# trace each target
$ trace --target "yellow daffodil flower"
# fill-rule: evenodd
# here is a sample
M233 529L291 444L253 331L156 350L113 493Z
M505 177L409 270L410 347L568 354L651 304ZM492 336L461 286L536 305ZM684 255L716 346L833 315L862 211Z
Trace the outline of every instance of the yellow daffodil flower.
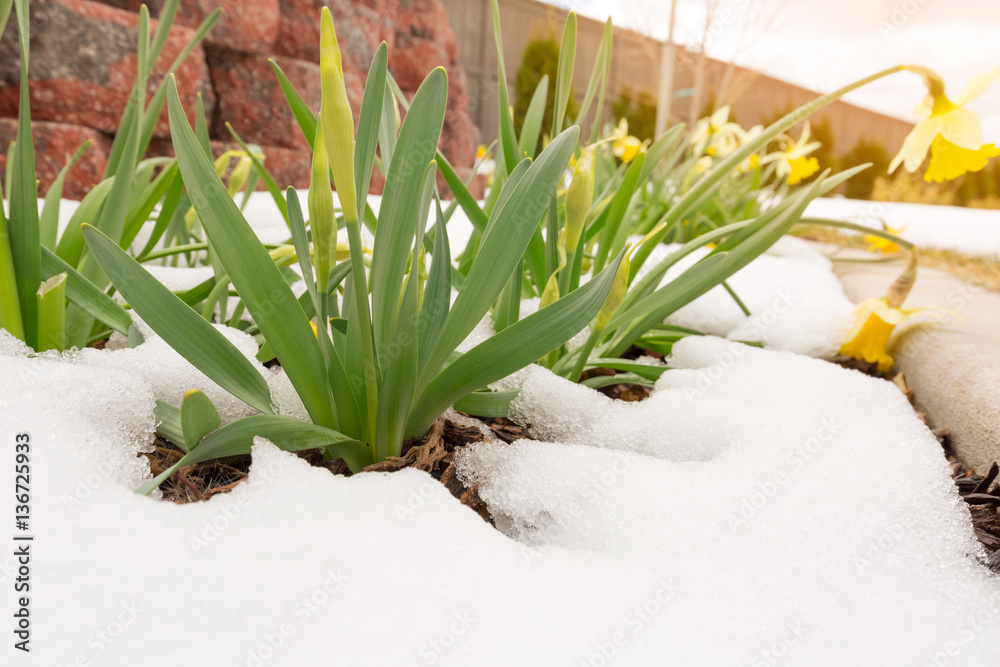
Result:
M889 343L896 326L910 319L919 312L936 309L921 308L907 309L889 306L888 296L876 299L869 299L859 304L855 312L855 323L838 352L842 355L876 364L880 372L887 372L893 367L894 359L888 352Z
M817 158L808 158L809 154L813 152L821 146L820 142L809 142L810 130L809 122L804 122L802 133L797 141L783 134L781 140L785 145L784 150L769 154L760 160L760 164L776 162L776 174L779 179L785 179L789 185L794 185L814 174L820 168Z
M941 183L946 180L952 180L966 173L979 171L985 168L990 158L1000 155L1000 149L991 144L984 145L977 150L968 150L957 145L938 135L934 140L931 146L931 159L924 176L925 181Z
M995 148L993 144L984 144L982 130L978 119L974 113L963 107L980 96L1000 78L1000 67L973 78L954 101L945 96L943 82L930 72L923 72L930 91L923 103L917 107L917 115L920 120L906 138L899 152L890 164L889 173L893 172L902 163L907 171L915 173L931 150L931 160L924 177L928 182L955 178L966 173L980 170L985 167L989 158L1000 154L1000 149Z
M613 140L613 152L615 156L625 163L630 163L639 153L642 148L643 142L635 136L629 134L628 129L628 119L622 118L619 123L618 127L612 131L611 137Z
M713 160L711 156L704 156L696 161L694 167L694 173L701 174L707 171L712 168L713 164Z
M865 235L864 240L869 244L868 249L869 252L880 252L884 254L890 254L898 252L899 248L898 244L890 240L874 235ZM905 231L905 227L897 228L886 227L886 231L892 234L897 235Z
M742 145L746 132L736 123L729 122L729 106L723 106L717 110L709 117L699 120L689 140L695 155L705 155L711 157L725 158Z
M813 157L801 157L790 160L789 165L791 170L787 178L788 185L796 185L804 179L810 177L819 170L819 164L817 158Z
M739 165L739 169L743 174L748 174L759 168L760 161L760 157L757 153L752 154Z
M476 174L485 176L488 185L491 185L495 174L496 164L495 159L492 158L486 146L481 145L477 148L476 157Z

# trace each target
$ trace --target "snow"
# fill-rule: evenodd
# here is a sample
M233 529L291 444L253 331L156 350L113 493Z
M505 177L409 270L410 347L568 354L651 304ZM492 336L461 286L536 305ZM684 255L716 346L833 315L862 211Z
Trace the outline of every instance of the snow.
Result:
M541 441L475 444L460 453L460 475L476 483L503 533L543 551L601 554L655 578L671 576L679 591L651 623L653 631L629 638L614 664L770 665L762 650L790 665L865 665L994 664L1000 657L1000 583L972 561L980 549L968 524L968 511L955 491L939 444L915 415L900 392L889 383L801 356L760 350L715 338L688 338L678 344L668 364L682 370L665 373L649 400L639 404L618 403L536 367L524 377L523 393L515 405L520 421L530 423Z
M856 200L841 198L822 198L811 201L803 217L821 217L848 221L875 228L889 227L904 230L897 235L921 247L958 251L971 256L991 256L1000 257L1000 211L947 206Z
M174 380L140 372L145 364L175 364L151 339L128 353L149 355L131 371L113 351L35 357L6 334L0 334L0 438L28 430L33 440L33 656L13 655L3 664L118 665L183 663L196 651L201 662L249 667L322 664L333 651L337 665L759 665L780 655L784 665L934 664L931 657L956 648L946 665L992 665L1000 656L1000 588L972 558L979 553L964 506L953 490L941 449L894 386L798 355L759 350L712 337L682 340L649 402L628 408L534 368L525 374L517 411L550 442L487 443L471 447L461 458L462 473L477 480L498 518L500 533L451 496L439 483L417 470L337 477L257 439L249 482L207 502L178 506L130 493L148 474L136 453L152 446L152 397L172 390ZM6 549L0 560L0 578L13 578L13 562ZM12 614L12 595L0 596L0 613ZM575 419L572 439L559 428Z
M793 237L784 237L769 250L731 277L728 282L752 314L748 318L721 285L668 317L666 323L732 339L761 342L768 348L819 357L830 356L836 353L850 324L854 305L846 296L829 260L804 241ZM671 282L711 251L702 247L681 260L668 271L660 285ZM676 251L681 246L675 244L657 246L637 274L643 277L658 263Z
M227 422L253 412L182 359L138 321L146 341L129 350L118 337L108 349L36 354L0 331L0 439L8 443L25 430L32 438L32 656L5 649L3 665L180 665L195 654L206 664L252 667L325 664L352 666L503 665L596 667L665 664L714 666L983 665L1000 663L1000 581L985 570L966 506L955 491L940 445L894 385L814 359L836 350L853 308L825 258L799 239L787 238L729 280L754 315L747 319L724 290L712 290L668 320L715 335L680 340L648 401L619 403L534 365L499 384L522 389L511 415L539 439L469 445L457 457L461 476L475 483L494 514L495 528L458 502L439 482L416 470L337 477L257 438L249 481L206 502L178 506L131 493L151 476L142 453L153 449L155 398L177 405L187 389L202 388ZM307 418L286 376L252 361L257 347L247 333L217 327L266 377L279 413ZM261 238L283 243L288 231L268 195L256 193L247 214ZM211 270L148 267L174 290L187 289L211 275ZM0 551L0 587L10 592L16 571L11 549ZM448 231L454 246L461 248L471 226L459 210ZM493 334L488 315L462 346L467 348ZM0 613L11 619L14 595L1 595ZM708 251L700 251L670 271L668 281ZM715 336L763 341L765 351ZM3 495L0 512L14 514L10 494ZM537 299L522 303L522 316L537 310ZM657 247L648 266L672 251Z

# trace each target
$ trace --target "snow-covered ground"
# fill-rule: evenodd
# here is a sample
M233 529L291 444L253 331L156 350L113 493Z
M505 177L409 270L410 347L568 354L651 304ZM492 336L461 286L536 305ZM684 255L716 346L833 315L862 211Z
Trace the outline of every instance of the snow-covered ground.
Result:
M713 336L680 341L651 398L640 404L619 403L532 366L506 382L523 390L513 406L516 419L532 425L538 441L474 444L459 455L460 474L478 485L498 524L492 527L418 470L336 477L258 439L249 481L204 503L177 506L131 493L151 475L139 453L153 446L153 399L177 403L185 390L197 387L209 393L227 421L249 412L150 333L139 347L35 355L0 331L0 431L12 471L15 434L27 432L32 441L32 656L4 648L2 664L169 666L191 661L230 666L454 666L765 665L1000 665L1000 582L982 566L967 507L955 491L941 447L895 386L806 356L835 351L852 308L825 259L797 239L786 239L729 281L754 315L747 319L724 290L713 291L675 314L671 321L729 338L763 340L765 351ZM288 234L274 204L256 195L249 217L263 239L281 243ZM305 416L285 376L257 365L285 414ZM0 588L10 592L19 576L12 548L0 550ZM223 329L248 359L256 352L249 336ZM153 269L176 286L205 276ZM448 234L460 249L469 224L458 216ZM0 615L12 618L15 600L12 593L0 595ZM11 493L4 495L0 513L14 515ZM490 336L488 319L473 335Z
M1000 256L1000 211L904 203L867 201L842 198L820 198L810 203L803 216L810 217L820 217L844 220L876 228L889 227L895 229L903 229L899 236L921 247L953 250L972 256Z
M22 345L0 333L0 437L12 444L16 433L29 432L32 443L32 656L16 655L6 646L4 665L176 665L192 659L220 665L457 665L772 665L924 665L944 655L948 665L989 665L1000 660L1000 586L974 558L980 553L963 503L954 490L940 446L893 385L798 355L760 350L715 338L688 338L676 346L669 371L645 404L619 404L537 367L521 375L524 393L515 409L546 441L473 445L461 458L462 475L479 483L502 531L492 528L421 471L335 477L259 440L249 482L207 502L177 507L130 492L150 475L136 453L152 446L153 398L174 393L183 365L152 337L130 353L146 357L133 371L113 351L30 358ZM2 551L0 570L7 591L18 574L11 550ZM2 595L0 613L11 619L13 595ZM188 368L188 385L201 386L205 380ZM163 378L142 368L166 368ZM2 509L14 513L7 493Z

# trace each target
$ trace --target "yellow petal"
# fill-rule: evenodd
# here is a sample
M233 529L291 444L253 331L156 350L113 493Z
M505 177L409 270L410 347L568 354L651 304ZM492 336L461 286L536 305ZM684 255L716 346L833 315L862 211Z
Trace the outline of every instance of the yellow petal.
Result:
M979 120L973 112L959 107L941 117L942 121L942 126L939 132L946 139L956 145L969 150L977 150L983 144L983 136Z
M800 157L789 161L790 171L787 180L788 185L794 185L811 176L819 170L819 164L817 158L811 157Z
M1000 66L985 73L977 75L970 80L956 100L956 105L963 106L969 102L978 98L992 85L1000 78Z
M624 140L622 153L620 156L621 160L626 163L630 163L639 154L642 144L642 142L637 137L629 136Z
M870 363L876 363L880 371L884 372L890 370L894 362L893 358L887 351L888 344L894 329L894 325L885 321L877 313L871 313L863 321L856 334L845 342L839 350L840 354Z
M939 135L933 143L930 162L924 176L925 182L941 182L957 178L969 172L979 171L986 167L990 158L1000 155L1000 149L991 144L984 145L976 150L969 150L956 145Z
M902 161L907 171L914 172L920 167L934 139L938 135L943 122L940 117L931 117L918 123L907 136L899 152L890 165L888 172L892 174Z

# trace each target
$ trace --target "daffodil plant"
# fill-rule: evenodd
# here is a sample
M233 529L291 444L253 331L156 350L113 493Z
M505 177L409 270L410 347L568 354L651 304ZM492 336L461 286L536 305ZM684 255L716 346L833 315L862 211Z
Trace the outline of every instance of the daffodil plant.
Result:
M323 447L329 456L343 458L353 471L400 454L404 440L421 437L444 410L455 404L475 412L494 400L483 388L560 347L599 314L613 288L622 258L616 257L588 283L544 309L508 327L463 354L455 351L512 281L580 139L575 125L558 133L535 160L519 159L502 183L481 234L480 251L462 276L453 270L443 209L436 192L437 150L447 102L448 82L444 69L432 70L416 93L400 126L387 91L387 47L382 43L370 66L356 131L347 97L339 47L331 14L325 7L321 16L321 108L313 123L313 163L307 222L294 189L287 190L286 204L296 259L307 288L302 300L296 299L276 263L249 226L188 123L172 78L168 83L168 108L179 169L216 257L305 406L312 424L274 414L270 391L260 372L220 332L161 284L97 227L85 227L84 235L94 257L141 318L173 348L221 386L263 413L222 426L195 392L179 407L160 405L156 414L186 456L142 489L150 492L179 467L249 449L253 436L261 435L287 450ZM377 218L366 203L377 151L387 182ZM366 265L361 226L366 218L373 233L370 267ZM342 224L349 244L348 258L337 262L337 229ZM339 220L333 203L330 176L341 204Z

